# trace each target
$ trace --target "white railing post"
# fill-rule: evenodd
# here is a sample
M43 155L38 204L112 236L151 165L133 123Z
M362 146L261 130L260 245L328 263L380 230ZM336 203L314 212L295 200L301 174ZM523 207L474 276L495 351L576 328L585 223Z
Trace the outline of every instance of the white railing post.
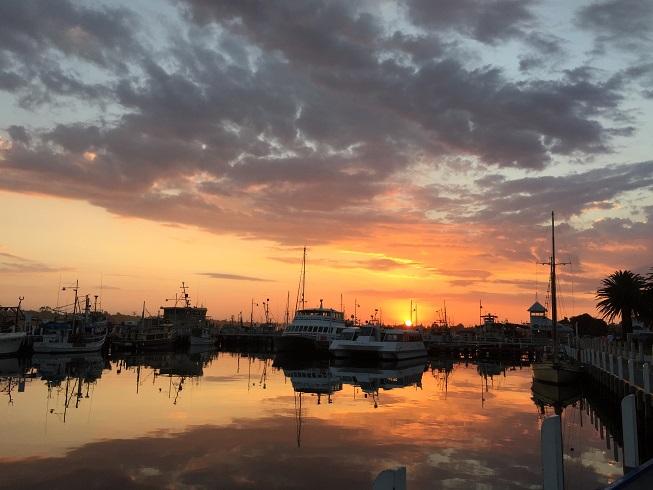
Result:
M617 359L617 364L618 377L622 380L624 379L623 372L623 359L620 355Z
M609 354L609 372L614 375L615 374L614 363L614 356L613 354Z
M543 422L541 429L541 449L543 473L543 490L564 490L564 473L562 443L561 420L559 415L548 416Z
M637 426L636 401L635 395L631 394L623 398L621 405L623 436L624 468L626 472L638 466L639 462Z
M642 370L643 376L643 387L646 393L650 394L651 392L650 366L648 363L644 363L643 366Z
M629 382L633 385L635 385L635 377L634 364L634 360L632 359L628 359L628 372Z

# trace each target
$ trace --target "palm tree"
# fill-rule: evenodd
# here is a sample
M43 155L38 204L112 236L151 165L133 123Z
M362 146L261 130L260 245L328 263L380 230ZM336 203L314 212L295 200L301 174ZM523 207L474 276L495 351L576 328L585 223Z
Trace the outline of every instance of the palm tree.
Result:
M646 284L642 294L642 308L641 315L642 319L647 326L653 327L653 268L651 268L651 272L647 275L646 280Z
M643 297L646 286L646 280L639 274L626 270L618 270L602 280L602 287L597 290L596 299L599 300L597 304L598 309L602 313L602 317L610 322L617 316L621 316L622 328L623 334L632 333L632 318L641 316L643 309Z

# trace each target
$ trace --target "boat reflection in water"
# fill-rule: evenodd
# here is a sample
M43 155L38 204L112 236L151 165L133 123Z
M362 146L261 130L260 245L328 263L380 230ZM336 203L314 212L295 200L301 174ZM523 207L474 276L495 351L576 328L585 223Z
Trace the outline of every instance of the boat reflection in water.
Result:
M582 399L582 393L580 385L576 384L564 385L558 385L534 380L531 388L533 401L540 410L540 413L544 415L547 411L547 407L551 407L556 415L561 415L565 407L572 405Z
M52 354L34 354L31 360L34 374L44 381L47 387L48 415L54 415L65 424L68 411L70 407L79 408L82 400L91 398L92 388L102 376L103 370L109 367L107 363L100 352L91 352L89 353ZM61 400L64 407L50 407L50 403L54 402L56 406Z
M366 397L371 397L374 403L374 408L378 407L380 390L386 391L411 386L422 388L422 376L426 368L426 363L420 359L388 363L384 363L371 366L365 366L349 365L338 362L330 368L330 372L344 383L361 389Z
M136 392L137 394L146 377L151 375L153 382L159 377L167 377L169 381L167 395L173 401L173 405L177 404L185 383L190 380L198 383L204 373L203 369L218 355L213 351L193 352L188 353L176 352L147 352L131 354L120 353L112 357L117 367L116 373L121 374L123 370L128 372L133 371L136 375ZM144 369L147 373L145 376Z

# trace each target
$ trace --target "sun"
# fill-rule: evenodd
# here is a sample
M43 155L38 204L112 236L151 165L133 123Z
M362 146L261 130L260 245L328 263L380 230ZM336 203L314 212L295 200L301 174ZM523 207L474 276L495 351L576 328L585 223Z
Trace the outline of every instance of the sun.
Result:
M404 323L406 327L411 327L412 325L412 321L407 319Z

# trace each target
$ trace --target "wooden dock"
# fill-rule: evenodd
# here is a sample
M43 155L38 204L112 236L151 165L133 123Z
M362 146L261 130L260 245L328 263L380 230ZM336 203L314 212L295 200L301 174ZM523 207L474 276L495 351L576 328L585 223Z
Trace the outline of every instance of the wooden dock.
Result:
M610 341L606 338L595 338L593 339L572 339L564 349L568 354L584 364L589 375L603 386L617 399L632 398L634 407L632 424L636 427L631 431L624 427L624 464L627 474L608 488L615 489L636 489L653 488L653 454L644 442L653 440L653 401L651 371L653 360L653 348L641 342L631 341Z
M508 358L517 359L525 357L529 359L535 359L545 351L551 348L551 340L544 338L486 339L482 338L468 339L451 337L451 339L432 341L425 341L429 354L436 355L446 354L454 358L469 358L478 359L491 358L495 359Z

